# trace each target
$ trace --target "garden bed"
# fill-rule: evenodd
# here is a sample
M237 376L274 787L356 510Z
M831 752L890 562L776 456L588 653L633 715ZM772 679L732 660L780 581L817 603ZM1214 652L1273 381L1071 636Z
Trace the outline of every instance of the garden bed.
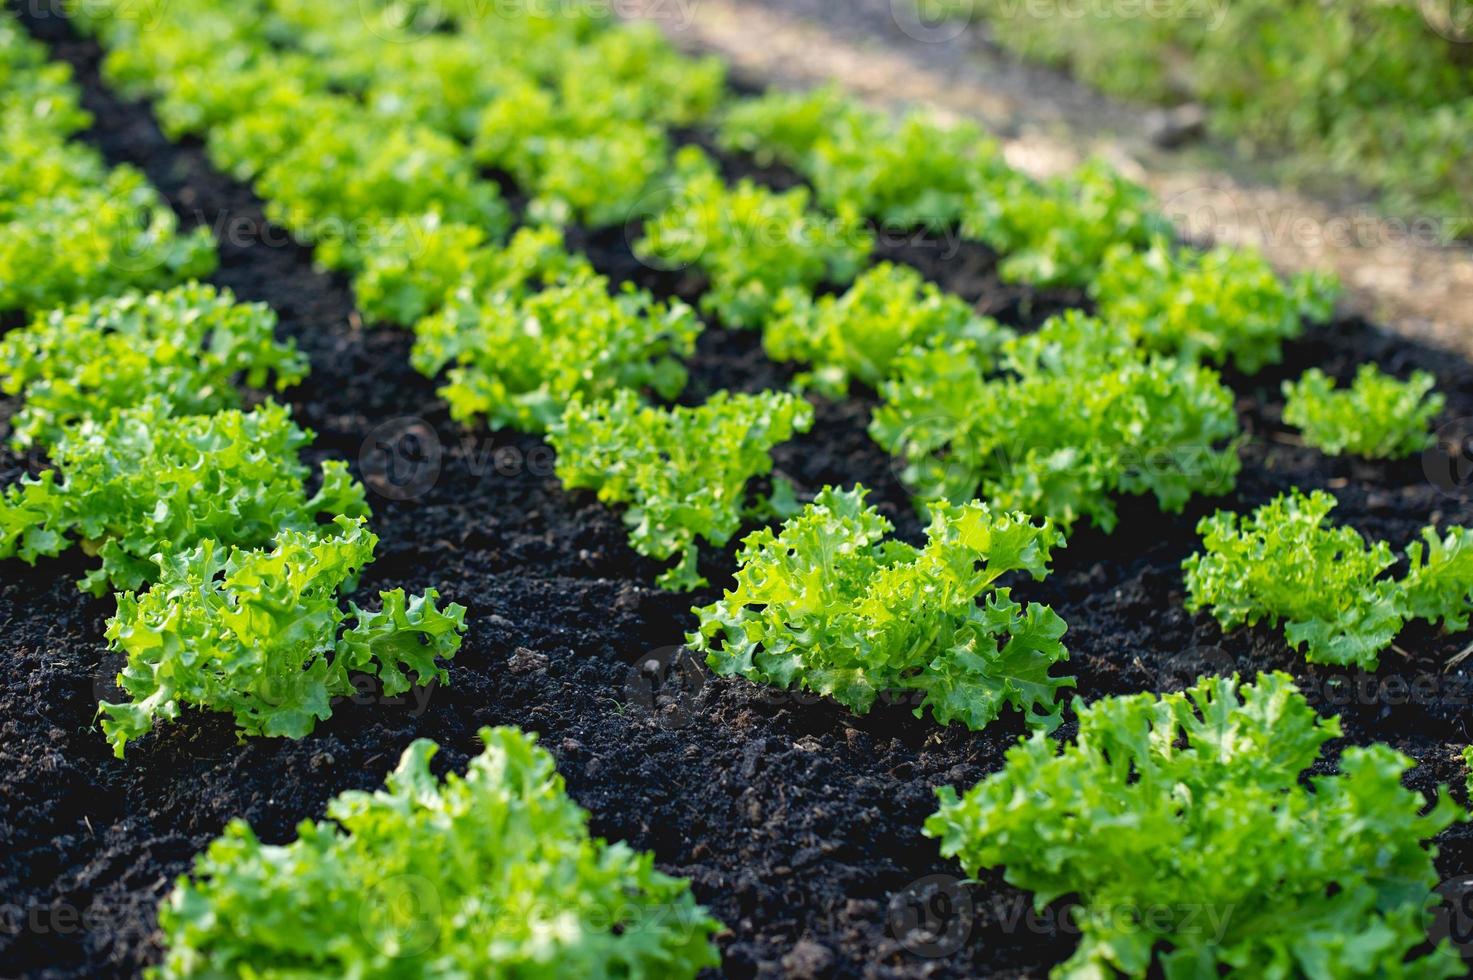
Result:
M211 281L271 306L313 365L310 378L285 396L299 421L319 433L308 459L347 458L370 484L381 555L364 579L365 588L432 587L468 608L469 630L446 687L388 701L367 691L302 740L237 738L229 717L192 712L115 760L92 720L120 664L100 639L112 602L86 599L74 587L81 558L0 565L0 620L6 624L0 705L0 906L20 927L0 929L0 972L53 977L131 976L158 957L153 911L173 880L232 817L245 817L265 840L282 843L341 790L376 788L411 739L429 736L444 745L436 771L464 767L480 725L513 724L539 733L598 834L653 851L662 869L691 879L696 897L730 928L720 945L730 976L1038 976L1070 954L1075 938L1056 915L1025 916L1032 898L993 876L971 886L920 832L939 785L968 786L995 769L1024 727L1013 714L981 733L939 726L897 703L860 718L832 703L712 676L677 653L694 605L714 598L731 570L731 554L705 553L702 568L717 588L686 597L653 588L657 565L631 552L617 513L558 486L547 445L535 437L462 431L409 361L410 333L360 323L346 281L314 271L310 253L268 224L252 191L212 170L201 147L164 140L147 106L118 100L98 78L99 49L55 20L27 21L75 71L98 122L87 135L110 161L140 165L189 226L207 224L220 240L221 268ZM1471 638L1410 627L1370 677L1309 667L1267 626L1223 635L1209 616L1185 613L1180 561L1197 548L1196 520L1222 505L1244 510L1292 487L1334 489L1339 521L1392 542L1410 540L1424 524L1473 524L1473 505L1445 451L1391 465L1332 459L1296 444L1280 422L1279 382L1316 365L1343 382L1363 363L1432 370L1449 402L1442 422L1473 418L1473 364L1355 320L1340 320L1289 345L1284 362L1251 378L1229 376L1247 436L1237 491L1228 498L1194 500L1182 515L1161 515L1152 500L1126 499L1114 535L1081 528L1043 583L1019 583L1019 598L1049 603L1068 624L1069 666L1082 697L1181 688L1199 672L1289 670L1318 710L1343 716L1347 745L1384 741L1418 761L1410 782L1421 791L1448 782L1461 803L1472 684L1465 665L1444 669ZM813 431L775 450L776 468L804 493L860 481L907 538L920 528L889 457L864 432L874 398L862 395L819 405ZM984 249L950 257L934 239L885 247L1012 326L1030 327L1072 298L999 285ZM766 360L756 334L709 330L691 361L691 404L720 389L751 391L784 383L789 371ZM570 236L602 271L664 293L692 295L700 282L640 267L623 230ZM1443 877L1473 873L1473 829L1461 824L1437 840ZM7 483L43 463L6 452L0 472ZM400 468L399 490L361 471L383 463L387 451ZM943 911L938 937L912 927L923 908Z

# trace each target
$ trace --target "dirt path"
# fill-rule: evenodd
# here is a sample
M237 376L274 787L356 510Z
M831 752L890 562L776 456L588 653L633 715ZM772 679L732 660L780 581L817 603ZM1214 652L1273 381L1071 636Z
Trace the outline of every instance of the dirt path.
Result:
M749 79L770 79L782 85L807 86L835 79L874 103L891 106L925 102L957 117L977 119L1002 138L1009 161L1026 172L1041 175L1058 172L1093 154L1101 154L1155 191L1165 210L1192 239L1256 245L1284 272L1316 267L1336 270L1347 287L1345 307L1408 335L1473 354L1473 248L1442 245L1441 225L1429 219L1384 218L1342 188L1343 203L1331 203L1271 184L1263 168L1235 157L1224 148L1205 145L1175 154L1157 149L1148 138L1145 111L1113 103L1051 71L1020 63L948 25L920 25L907 13L907 0L635 0L623 8L632 16L655 20L686 49L719 52Z

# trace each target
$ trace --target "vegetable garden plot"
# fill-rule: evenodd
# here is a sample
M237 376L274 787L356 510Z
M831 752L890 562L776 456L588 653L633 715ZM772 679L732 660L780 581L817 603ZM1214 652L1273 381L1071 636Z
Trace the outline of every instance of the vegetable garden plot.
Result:
M231 717L186 711L177 723L134 744L118 763L91 724L98 696L111 700L119 658L104 652L100 631L109 603L77 604L74 582L90 566L81 558L0 569L13 640L3 697L7 852L0 889L42 924L4 937L10 962L77 975L128 973L158 957L152 911L171 882L232 818L244 818L267 843L287 842L344 790L376 790L414 737L435 739L450 770L464 772L481 725L514 724L538 732L596 833L654 853L662 871L690 879L693 896L730 930L719 944L727 974L1037 975L1072 953L1077 938L1059 915L1022 916L1030 897L992 873L957 892L963 870L921 834L941 784L965 790L999 766L1024 726L1011 711L981 733L914 718L905 698L882 699L862 717L826 700L693 671L673 648L698 621L687 609L719 599L719 588L684 597L652 587L665 565L635 555L618 512L560 489L545 442L534 436L460 429L411 362L412 337L399 329L354 326L352 296L340 279L314 272L306 250L222 235L219 284L276 309L313 372L282 397L318 438L303 459L358 458L365 443L407 452L402 417L418 416L439 445L436 477L408 494L371 494L379 553L360 590L432 588L467 605L470 630L444 685L393 695L371 687L341 698L311 737L237 741ZM1180 561L1199 547L1195 521L1220 505L1246 510L1293 486L1333 489L1341 501L1335 520L1400 545L1427 524L1467 523L1468 504L1429 482L1420 462L1373 463L1331 458L1283 440L1281 383L1316 365L1346 384L1364 360L1404 377L1415 366L1434 371L1453 417L1473 406L1473 371L1349 321L1288 344L1285 363L1253 377L1228 377L1247 436L1235 494L1162 516L1153 498L1121 497L1118 530L1109 537L1083 524L1053 556L1048 579L1012 583L1016 600L1048 604L1068 625L1069 671L1086 697L1182 688L1200 670L1279 668L1295 674L1316 710L1339 713L1349 743L1388 741L1417 760L1412 786L1461 782L1466 681L1441 667L1467 638L1412 626L1394 663L1382 663L1371 697L1308 666L1268 625L1223 636L1209 617L1186 614ZM825 486L862 483L905 541L925 542L900 472L864 431L878 399L858 386L846 401L816 401L812 428L773 449L774 469L806 500ZM210 226L222 215L263 229L259 200L212 169L198 147L169 145L152 125L147 107L118 102L84 69L87 97L106 109L92 134L111 158L137 160L176 208ZM755 392L785 385L794 373L765 359L758 334L709 329L698 339L682 401L697 407L723 389ZM942 889L971 903L960 940L913 929L916 905ZM611 275L634 266L623 235L572 234L597 269ZM1463 873L1470 858L1461 825L1442 832L1438 875ZM719 585L736 568L731 549L702 549L701 571ZM1395 680L1434 678L1435 689L1411 701L1395 692ZM90 67L97 49L68 40L57 52ZM685 287L676 278L647 274L641 283L669 294ZM85 929L69 926L68 909L93 912Z

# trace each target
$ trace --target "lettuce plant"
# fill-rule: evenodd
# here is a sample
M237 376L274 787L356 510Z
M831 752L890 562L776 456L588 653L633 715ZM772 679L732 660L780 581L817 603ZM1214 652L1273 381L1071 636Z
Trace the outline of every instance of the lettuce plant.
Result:
M100 183L105 168L95 150L79 143L68 143L67 139L91 124L93 116L80 106L81 93L68 64L51 61L47 48L32 38L11 13L0 10L0 135L5 136L0 150L0 217L19 201L49 196L57 186L56 175L56 161L80 162L87 176L81 183Z
M1170 234L1170 223L1155 211L1150 193L1144 188L1120 176L1103 161L1092 159L1070 174L1038 184L1015 172L990 172L978 180L961 228L965 235L994 247L1004 257L999 269L1004 280L1040 286L1086 286L1094 279L1108 250L1120 244L1144 249L1155 236Z
M248 824L236 819L198 858L159 909L166 952L154 978L293 976L640 977L690 978L721 961L711 938L722 928L691 896L688 883L655 870L653 855L589 836L587 814L571 801L551 755L516 728L483 728L478 735L483 747L462 776L435 777L429 765L439 746L425 738L412 742L380 791L346 791L329 802L325 820L299 823L296 839L284 845L264 845Z
M920 503L941 499L959 502L978 496L1000 509L1052 518L1066 534L1082 516L1109 532L1117 520L1112 494L1154 494L1163 510L1179 511L1194 493L1229 493L1239 467L1236 451L1239 428L1232 395L1211 368L1145 353L1122 342L1114 326L1073 312L1049 321L1038 332L1003 344L1002 374L990 376L994 358L974 340L909 350L898 358L869 431L878 443L905 462L903 477Z
M635 551L661 561L679 555L679 563L661 575L657 584L672 591L690 591L706 583L697 570L698 538L721 547L739 530L746 506L748 481L772 470L771 448L812 427L813 413L810 404L786 392L765 392L758 395L718 393L700 407L655 408L643 405L633 392L622 388L611 399L591 402L574 399L547 433L557 455L556 472L566 489L594 489L603 503L628 505L624 518Z
M210 539L179 554L154 556L159 571L147 593L122 592L106 633L112 649L128 657L118 681L130 701L100 704L103 731L120 759L128 742L150 732L158 721L174 721L183 706L231 713L241 734L301 738L331 714L331 699L355 694L351 673L377 676L385 696L400 694L414 686L449 679L437 661L454 657L464 630L464 608L453 604L440 611L435 590L408 599L402 589L380 593L380 610L369 613L352 604L346 616L339 607L339 592L351 591L362 568L372 561L377 539L360 519L340 518L327 530L281 532L270 551L227 548Z
M800 187L778 194L744 179L732 188L725 185L710 160L698 147L686 147L676 155L672 193L666 206L645 223L643 236L635 245L636 254L643 260L665 267L695 266L710 278L710 287L702 297L702 310L720 317L728 327L759 327L785 288L810 289L824 282L850 283L871 251L873 240L856 213L846 210L828 219L808 209L808 192Z
M1128 325L1140 342L1150 349L1221 365L1229 363L1250 374L1281 359L1283 342L1300 337L1305 321L1326 322L1333 314L1338 285L1332 277L1314 273L1300 274L1286 285L1257 250L1220 247L1207 252L1175 247L1160 237L1145 252L1121 246L1110 250L1090 289L1102 318Z
M354 284L359 310L372 319L408 327L425 317L440 310L457 292L485 296L505 293L520 297L533 289L594 276L594 271L585 256L567 253L561 230L548 226L519 228L504 246L490 241L485 231L475 226L443 222L438 214L431 213L407 220L399 227L403 234L382 240L366 254L364 265Z
M63 140L33 129L17 127L2 131L7 138L0 148L0 187L5 188L5 197L0 200L0 220L7 221L39 202L58 197L78 194L87 188L101 186L108 181L109 172L105 162L95 150L84 144Z
M712 605L696 610L701 625L686 640L715 671L785 688L796 686L827 696L864 715L881 696L915 692L918 718L928 707L938 722L985 728L1007 705L1026 714L1029 724L1053 729L1060 719L1057 690L1073 684L1073 678L1049 676L1050 667L1068 657L1060 640L1067 627L1050 608L1032 602L1025 610L997 580L1009 572L1026 571L1036 579L1046 576L1051 549L1064 541L1047 521L1037 525L1021 514L996 514L980 503L936 506L923 548L887 537L894 527L863 501L868 491L824 489L800 514L784 522L778 534L768 527L747 536L737 557L736 588Z
M727 151L749 154L763 167L778 162L807 174L816 146L839 126L868 115L869 111L836 84L828 84L803 93L774 88L757 97L732 100L723 110L718 121L716 136L720 146Z
M648 121L662 126L689 127L703 122L715 113L726 95L726 65L718 56L692 57L679 51L656 25L648 23L620 23L589 37L587 43L571 45L563 62L554 69L561 100L575 106L601 107L608 113L624 119Z
M928 112L914 112L897 121L860 116L844 117L815 148L809 171L821 203L832 209L851 208L895 231L919 227L939 232L957 225L970 206L978 184L999 181L1010 173L997 144L969 122L943 126Z
M1421 619L1434 624L1440 623L1449 631L1467 630L1473 606L1473 529L1453 525L1440 535L1432 526L1421 531L1422 540L1410 543L1406 548L1410 568L1402 581L1409 618Z
M316 248L314 257L327 268L357 270L378 238L397 234L396 226L431 211L446 221L483 227L494 237L507 230L510 215L494 183L480 179L466 151L448 137L422 126L392 126L354 114L314 126L309 138L297 139L257 178L256 189L267 202L267 215Z
M959 797L950 786L939 789L940 809L926 821L925 832L970 875L1001 866L1009 883L1032 892L1038 909L1067 895L1077 896L1078 949L1051 976L1078 979L1116 976L1212 977L1237 973L1268 976L1447 978L1464 975L1461 960L1446 943L1423 955L1426 916L1437 902L1436 848L1423 843L1467 816L1441 790L1436 806L1400 784L1412 761L1385 745L1346 748L1334 774L1307 776L1326 743L1342 734L1338 719L1319 717L1285 674L1273 672L1241 686L1236 678L1207 677L1182 694L1118 696L1074 706L1080 725L1074 741L1061 745L1039 732L1008 751L1004 767Z
M257 546L271 541L282 530L315 528L319 516L367 516L363 487L352 480L343 461L323 462L321 490L309 496L305 487L309 470L297 459L297 452L311 441L312 433L295 425L287 409L269 402L249 412L227 410L208 416L175 416L168 402L155 396L136 407L115 412L103 421L87 420L69 430L49 451L54 468L9 486L0 500L0 559L18 556L30 564L78 545L102 562L79 582L82 590L101 596L108 587L137 590L157 573L152 556L179 554L210 538L224 545Z
M89 126L93 117L80 106L80 92L69 65L51 61L45 47L31 37L9 12L0 13L0 131L8 137L28 133L61 140Z
M340 94L303 90L303 79L298 75L294 80L265 89L242 111L238 110L203 131L210 160L216 168L241 181L255 181L290 152L295 152L318 129L336 130L351 125L362 116L350 99ZM304 213L286 216L301 222L312 216ZM268 63L266 70L281 71L284 65ZM379 129L388 128L388 123L380 122Z
M1392 644L1408 614L1401 585L1383 575L1395 563L1391 546L1382 540L1369 544L1354 528L1325 526L1325 520L1336 503L1333 497L1318 490L1306 496L1297 491L1278 497L1245 517L1224 510L1202 520L1197 527L1204 549L1184 561L1189 612L1208 608L1224 630L1266 619L1275 624L1282 622L1291 647L1304 648L1309 662L1376 669L1380 652Z
M1467 629L1473 596L1473 530L1453 525L1440 533L1429 525L1406 548L1408 571L1400 580L1383 575L1395 562L1392 546L1384 541L1367 542L1352 528L1323 526L1336 501L1319 490L1306 496L1295 489L1244 517L1221 511L1198 524L1204 550L1184 561L1189 611L1209 608L1224 630L1265 619L1283 624L1291 646L1304 646L1309 662L1377 668L1380 652L1390 646L1406 621L1419 619L1455 632Z
M810 293L795 289L784 291L763 330L764 347L773 360L809 362L814 369L799 380L832 397L844 397L852 379L876 389L890 375L897 357L909 347L972 339L990 357L1012 333L989 318L978 315L963 299L943 292L910 267L882 263L859 276L845 294L814 299Z
M1296 382L1284 382L1284 421L1302 430L1305 443L1332 455L1348 452L1366 457L1394 459L1416 454L1435 444L1435 438L1428 430L1429 422L1442 411L1446 399L1439 393L1432 393L1436 378L1426 372L1416 370L1406 382L1382 373L1375 365L1365 364L1360 367L1350 387L1339 389L1320 369L1310 369Z
M556 93L529 81L507 86L480 113L474 152L478 162L507 170L534 198L528 208L535 219L563 224L577 219L596 228L628 220L669 162L669 142L662 129L644 120L625 118L606 104L571 104L559 99Z
M488 235L480 226L445 221L439 213L431 212L405 219L392 233L374 241L364 251L360 269L353 281L356 306L367 320L407 327L440 308L467 275L474 259L487 251Z
M273 336L277 316L265 304L240 304L229 291L194 283L161 293L130 293L117 298L83 302L36 316L29 325L0 338L0 392L21 396L25 404L12 420L13 442L18 447L53 444L66 428L84 419L104 420L112 410L132 406L151 396L162 396L177 414L206 414L240 405L240 395L233 383L238 378L251 387L262 387L273 374L278 392L302 380L309 366L293 342L277 342Z
M448 383L440 389L454 418L468 425L483 417L493 430L507 427L536 432L545 431L574 397L597 399L621 389L649 389L669 400L684 388L687 375L680 359L689 356L703 327L692 308L679 301L663 305L627 282L618 294L610 296L606 278L592 275L521 297L506 291L486 295L463 290L440 312L418 323L412 361L419 371L432 377L449 363Z
M0 311L44 309L90 297L113 295L129 290L162 288L210 274L216 267L215 243L208 229L201 227L185 234L179 230L177 217L140 172L124 164L112 169L102 183L56 188L52 194L0 210Z
M896 229L920 227L939 230L955 225L970 203L976 183L1007 171L996 143L971 124L942 125L930 113L914 112L897 121L864 107L832 86L798 94L776 91L732 104L722 117L717 136L724 148L751 153L762 163L779 160L805 175L812 183L824 208L848 209Z

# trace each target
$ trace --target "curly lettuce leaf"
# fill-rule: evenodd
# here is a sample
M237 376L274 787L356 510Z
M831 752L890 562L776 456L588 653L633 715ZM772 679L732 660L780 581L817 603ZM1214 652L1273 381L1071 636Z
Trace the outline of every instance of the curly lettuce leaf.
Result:
M1059 689L1073 684L1073 678L1049 676L1050 667L1068 657L1060 641L1066 625L1051 609L1033 602L1025 609L994 583L1010 571L1045 577L1052 548L1063 545L1062 536L1046 521L1037 525L1021 514L995 514L982 503L937 506L923 548L887 538L892 526L863 500L868 491L861 487L847 491L828 488L776 533L769 527L747 537L739 554L735 588L716 603L696 610L701 625L686 640L715 671L785 688L795 685L832 698L863 715L882 694L917 693L916 717L929 709L937 721L983 729L1008 705L1026 714L1030 724L1051 729L1060 721Z
M608 400L586 403L576 398L547 432L557 454L556 473L567 489L593 489L602 502L628 505L624 518L635 551L661 561L679 555L680 563L660 576L659 585L674 591L688 591L706 583L697 571L698 539L722 546L739 530L746 509L748 481L772 471L771 448L812 427L813 407L788 392L765 392L757 395L718 393L701 406L666 409L646 406L627 388Z
M464 607L452 604L439 611L434 590L408 600L401 589L380 594L382 610L370 613L351 605L352 628L343 632L339 594L354 589L360 570L372 561L377 539L360 519L338 518L333 525L314 531L282 531L270 551L227 548L210 539L184 553L154 556L160 573L147 593L123 592L105 633L112 648L128 656L118 682L131 700L99 705L103 731L120 758L128 742L152 730L158 720L176 720L183 705L232 714L242 735L301 738L331 714L332 699L354 693L350 672L379 676L385 695L399 694L414 685L449 679L440 662L454 656L464 630Z
M439 746L424 738L411 743L380 791L347 791L328 803L327 819L299 823L296 839L284 845L264 845L249 825L237 819L201 854L159 909L166 955L154 978L239 977L274 974L324 978L447 975L471 977L691 977L721 961L712 939L722 926L693 900L688 882L656 871L653 855L589 836L587 814L571 801L551 755L516 728L483 728L478 735L483 748L461 775L436 778L429 766Z
M1426 940L1425 915L1438 903L1435 849L1422 843L1467 815L1441 791L1436 806L1400 784L1412 761L1384 745L1346 748L1336 774L1304 778L1326 742L1341 735L1338 719L1319 717L1285 674L1275 672L1241 686L1236 678L1206 678L1182 694L1120 696L1074 706L1080 725L1074 741L1060 745L1040 732L1009 750L1004 768L960 796L949 786L937 790L941 808L926 821L925 832L970 875L1001 866L1009 883L1033 892L1038 909L1063 896L1078 896L1079 948L1051 974L1059 980L1125 976L1209 977L1229 973L1337 978L1462 976L1461 960L1447 944L1409 959Z
M0 502L0 558L19 557L29 563L77 546L102 560L78 585L85 591L101 596L109 587L136 590L155 577L154 555L177 555L207 540L246 547L264 545L282 531L316 528L320 516L368 516L363 487L352 480L342 461L323 462L321 488L310 496L307 491L308 470L296 457L313 435L293 422L287 409L270 402L248 412L231 409L209 416L176 416L168 402L156 397L101 421L87 420L67 432L49 452L55 467L7 488Z
M229 291L194 283L161 293L130 293L117 298L83 302L35 317L27 327L10 332L0 342L0 391L23 398L24 405L12 420L12 442L19 447L53 444L66 429L85 419L104 421L112 410L134 406L151 396L160 396L180 415L208 414L241 404L235 381L261 388L273 374L278 392L305 378L309 365L294 343L275 340L276 315L264 304L239 304Z

